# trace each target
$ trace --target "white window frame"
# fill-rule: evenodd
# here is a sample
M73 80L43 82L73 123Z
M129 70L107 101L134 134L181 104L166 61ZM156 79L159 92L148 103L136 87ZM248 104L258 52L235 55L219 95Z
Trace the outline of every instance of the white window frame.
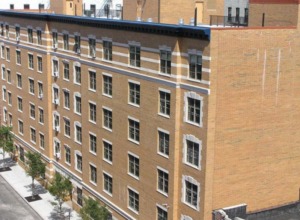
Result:
M81 115L82 113L82 103L81 94L79 92L75 92L74 95L74 113L78 115ZM80 108L80 112L77 111L77 104L76 97L80 98L80 103L81 107Z
M170 118L171 113L171 102L172 104L171 99L171 92L172 91L168 90L162 88L159 88L159 104L158 115L168 118ZM160 108L161 110L161 105L160 101L161 97L161 92L165 93L170 95L169 106L169 111L170 113L168 114L166 114L162 112L161 112Z
M110 174L104 171L103 172L103 192L104 192L110 196L114 195L111 193L113 193L113 176ZM109 192L109 191L105 189L105 180L104 175L105 175L111 178L112 179L111 186L111 190L112 192Z
M184 122L200 127L203 127L203 112L204 98L196 93L194 92L185 92L184 97ZM193 98L191 99L199 100L200 102L200 106L200 123L196 123L188 120L188 98Z
M75 167L75 170L79 172L80 173L82 173L83 163L82 153L80 151L76 150L75 149L74 155L75 153L75 165L74 163ZM81 169L80 171L77 167L78 160L77 159L77 155L81 157Z
M110 164L114 163L113 162L113 146L112 142L109 141L105 139L102 139L103 153L103 160ZM106 158L105 157L105 144L103 143L107 143L107 144L111 145L111 160L110 160Z
M97 144L98 146L97 135L95 133L89 132L89 152L94 155L97 155L98 148ZM91 148L91 136L93 136L97 139L96 140L95 146L96 144L95 149L95 150L94 152Z
M201 190L200 186L200 182L197 181L197 180L190 176L183 175L182 178L182 196L181 200L182 202L183 203L195 210L200 211L200 190ZM196 195L197 200L196 204L198 205L194 206L186 201L185 198L186 200L186 181L192 183L192 184L197 186L198 187L197 192L197 197Z
M82 136L83 138L82 131L82 126L80 122L76 121L74 123L74 141L79 144L81 145L82 143ZM77 127L76 129L77 126L81 128L81 141L77 140Z
M168 195L170 186L169 182L170 184L170 178L169 171L165 169L158 166L157 167L157 191L163 195L167 197L168 197ZM160 171L168 175L168 185L167 183L168 192L164 192L166 191L160 189L159 186L159 171Z
M202 154L202 141L194 136L195 135L191 135L185 134L183 137L183 163L187 165L196 169L201 170ZM192 164L187 161L187 141L190 141L199 145L199 152L198 159L199 157L198 165L196 165Z
M128 169L127 167L128 171L127 170L128 175L129 175L134 178L138 180L139 180L140 176L140 160L139 156L138 156L135 154L131 152L128 152L128 157L127 155L128 159ZM133 173L130 172L130 160L129 156L131 156L137 159L138 159L138 176ZM136 168L133 169L136 171Z
M77 85L81 85L82 81L82 75L81 64L79 62L75 62L73 65L73 83ZM76 77L77 71L76 73L76 68L80 68L80 82L77 82Z

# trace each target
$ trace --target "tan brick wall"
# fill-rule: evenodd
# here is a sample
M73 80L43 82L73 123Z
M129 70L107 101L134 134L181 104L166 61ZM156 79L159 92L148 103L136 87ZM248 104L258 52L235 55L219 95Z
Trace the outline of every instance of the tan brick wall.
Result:
M298 30L292 29L268 29L226 30L212 30L211 56L213 61L211 65L212 70L211 87L216 93L216 99L212 98L209 102L211 107L216 110L214 134L209 134L214 140L208 148L214 148L207 157L214 159L213 191L212 204L213 209L244 203L247 203L247 211L253 211L279 205L299 199L299 180L298 170L300 165L298 148L299 138L299 101L298 102L300 80L296 73L299 72L299 67L295 64L299 58L299 43Z
M299 5L297 4L259 4L255 3L253 4L249 4L249 26L252 27L258 26L262 26L262 24L263 12L265 15L264 27L277 26L285 27L288 26L297 26L298 20L298 15Z

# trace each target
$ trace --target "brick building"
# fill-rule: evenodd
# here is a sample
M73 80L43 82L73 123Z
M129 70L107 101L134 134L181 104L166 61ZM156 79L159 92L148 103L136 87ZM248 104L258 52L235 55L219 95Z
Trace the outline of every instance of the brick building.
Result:
M56 170L70 177L74 186L73 199L76 209L82 205L82 196L92 196L108 207L114 219L158 219L205 220L212 219L212 212L222 208L226 211L235 207L247 207L247 212L252 213L298 201L299 197L300 139L300 108L299 95L300 91L299 64L300 48L298 10L293 10L297 19L291 16L291 25L283 27L273 27L274 20L266 18L266 27L258 27L260 17L252 18L250 9L248 28L227 28L203 26L197 27L126 21L102 20L60 15L0 11L0 27L1 103L3 107L2 122L13 126L16 146L19 152L20 163L24 163L24 151L40 151L47 165L46 177L50 179ZM273 3L263 4L268 13L272 12Z

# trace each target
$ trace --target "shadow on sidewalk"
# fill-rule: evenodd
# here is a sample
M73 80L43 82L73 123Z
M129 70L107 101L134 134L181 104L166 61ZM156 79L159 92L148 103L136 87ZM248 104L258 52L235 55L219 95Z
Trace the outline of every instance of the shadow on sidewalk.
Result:
M71 212L72 210L70 208L62 207L62 211L60 211L58 205L55 205L54 208L50 214L49 218L47 219L52 220L65 220L70 219L70 215L69 217L70 214L72 218L72 214Z
M40 194L46 194L47 192L47 191L43 186L38 184L34 184L33 194L35 195ZM23 186L28 189L27 191L32 193L32 185L31 183L28 185Z
M0 161L0 167L4 167L2 166L5 165L5 167L11 167L16 166L17 163L13 160L10 158L6 158L3 160L2 158Z

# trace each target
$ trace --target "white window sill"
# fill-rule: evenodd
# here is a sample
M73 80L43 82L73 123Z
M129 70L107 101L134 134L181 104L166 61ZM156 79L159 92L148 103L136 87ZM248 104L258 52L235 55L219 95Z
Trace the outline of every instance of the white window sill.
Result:
M107 94L103 93L101 94L104 96L110 98L112 98L112 95Z
M110 132L112 132L112 129L108 128L103 126L102 128Z
M159 155L167 159L169 159L169 156L161 152L157 152L158 154Z
M185 200L183 203L189 207L197 211L199 211L199 208L194 206L189 203L188 204Z
M140 105L134 103L128 102L128 104L132 106L137 107L138 107L139 109Z
M139 142L132 139L128 138L129 141L135 144L139 145L140 143Z
M135 175L128 172L128 175L132 177L137 180L140 180L139 177L135 176Z
M170 119L170 115L165 114L161 113L158 113L158 115L163 117L166 118Z
M135 214L139 215L138 211L135 210L129 206L128 205L128 209L135 213Z
M191 121L186 120L185 122L192 125L199 127L202 127L201 121L200 123L196 123Z
M111 165L113 164L112 161L109 160L105 158L103 158L104 161Z
M161 194L166 197L168 197L168 193L164 192L159 189L157 189L157 192Z
M111 197L113 196L111 193L105 190L102 191Z
M91 151L89 151L92 155L97 156L97 153L93 151L89 150Z
M197 166L186 161L185 160L184 164L192 168L199 170L201 170L201 167L199 166Z

